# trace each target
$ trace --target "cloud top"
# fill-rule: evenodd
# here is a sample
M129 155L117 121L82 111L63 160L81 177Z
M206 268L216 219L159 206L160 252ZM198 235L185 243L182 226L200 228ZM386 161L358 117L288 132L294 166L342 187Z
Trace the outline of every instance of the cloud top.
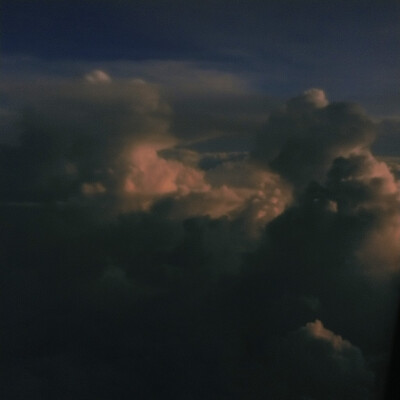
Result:
M256 146L253 152L253 158L257 163L273 169L284 177L301 191L310 180L322 181L335 158L342 156L346 157L352 153L368 148L373 142L375 135L374 125L361 108L353 104L341 103L333 103L329 104L323 91L319 89L311 89L300 96L289 100L284 107L271 114L263 132L258 135Z
M99 69L95 69L85 75L85 80L90 83L95 84L107 83L111 82L111 78L106 72Z

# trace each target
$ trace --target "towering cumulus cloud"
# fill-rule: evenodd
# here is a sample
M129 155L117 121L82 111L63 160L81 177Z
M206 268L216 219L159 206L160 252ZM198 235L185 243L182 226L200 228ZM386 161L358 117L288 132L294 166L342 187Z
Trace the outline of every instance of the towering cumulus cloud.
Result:
M256 150L253 154L255 160L269 166L302 190L311 179L319 180L323 179L333 160L340 156L346 156L352 153L369 147L374 138L374 128L371 122L358 105L343 103L335 103L329 104L323 91L319 89L310 89L300 96L289 100L284 107L271 115L264 132L259 135Z
M206 171L198 166L206 156L193 152L195 161L188 164L175 157L161 157L161 153L172 149L179 144L170 127L174 117L171 108L161 96L159 87L137 78L113 80L103 70L93 70L85 75L85 80L74 80L37 85L33 83L26 86L23 99L19 98L18 87L11 86L5 89L7 94L16 98L16 103L30 103L19 122L22 132L19 145L2 149L9 171L1 176L9 201L35 201L48 198L59 201L98 202L113 212L140 210L147 210L160 199L172 198L182 204L177 208L172 206L171 213L183 208L185 215L209 215L217 217L232 213L242 213L250 202L262 222L269 220L281 212L290 198L290 191L274 172L260 171L247 163L231 163L229 153L223 154L225 162L217 161L216 168ZM239 179L232 170L243 175Z
M198 90L189 85L175 101L182 108L175 114L169 87L135 77L123 78L96 68L79 79L50 79L24 84L24 89L12 82L2 86L7 102L6 137L16 139L0 146L1 283L2 309L2 387L4 398L57 399L265 399L306 400L381 399L390 349L400 265L400 211L399 182L393 173L399 164L393 155L388 165L371 151L376 125L357 104L330 103L322 89L310 89L271 112L262 130L258 129L252 151L232 151L229 116L236 113L238 103L218 114L201 113L203 135L214 138L213 121L218 121L220 134L218 148L196 146L200 129L189 125L193 112L185 120L183 103L195 104ZM253 128L263 115L247 115ZM184 127L195 133L196 141L190 141ZM16 124L11 127L10 116L14 115ZM200 81L208 82L209 72Z

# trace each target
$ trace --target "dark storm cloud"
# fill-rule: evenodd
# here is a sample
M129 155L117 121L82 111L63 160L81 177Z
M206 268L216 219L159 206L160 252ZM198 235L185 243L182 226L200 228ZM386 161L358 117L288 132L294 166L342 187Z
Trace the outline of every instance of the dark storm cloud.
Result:
M375 133L373 124L363 112L361 108L355 104L339 103L329 104L323 91L318 89L311 89L300 96L289 100L284 108L277 111L271 115L263 132L259 134L253 156L256 161L271 167L295 185L301 189L311 180L319 180L323 179L333 160L341 155L345 156L358 149L367 148L373 142Z
M111 170L116 168L122 176L127 171L121 171L125 150L142 141L168 143L174 142L168 131L169 107L162 101L156 87L139 80L132 80L128 82L111 83L111 79L105 72L98 70L86 75L85 80L57 81L38 84L32 83L28 85L21 84L3 89L6 93L10 93L17 103L25 107L25 111L18 113L17 127L21 133L18 144L2 146L3 160L2 186L7 189L6 199L10 200L13 196L25 200L40 195L42 190L44 198L49 195L51 199L63 200L78 193L83 184L103 184L110 180ZM119 186L118 178L108 184Z
M394 326L393 306L396 302L399 275L400 247L400 209L398 184L385 163L376 160L369 152L365 151L336 159L328 173L326 184L322 186L316 183L311 183L301 198L298 205L289 209L266 226L265 237L254 259L255 275L278 305L288 325L294 326L300 322L302 314L292 306L296 299L318 299L309 304L315 316L358 345L369 359L380 359L375 382L380 382L383 376L378 373L385 368L385 359L390 351L390 343L387 339ZM365 323L368 319L369 332L365 332ZM280 287L283 291L277 291L274 287ZM357 396L363 398L362 390ZM324 382L320 376L316 381ZM353 392L348 388L347 393Z
M5 297L3 316L7 322L2 335L8 349L3 360L8 382L2 381L7 396L17 396L29 392L32 398L60 393L62 398L69 396L107 399L115 395L145 398L161 396L177 396L182 398L189 393L209 393L217 396L223 384L218 378L218 369L224 369L219 353L231 350L224 346L224 333L214 333L215 325L223 315L224 284L219 292L218 275L232 269L245 242L239 228L224 220L194 219L181 223L162 218L158 214L132 214L110 224L100 224L89 217L86 210L43 210L40 214L30 209L16 217L3 209L2 218L9 230L3 237L6 252L3 256L7 266L2 271L2 276L8 283L2 292Z
M273 350L274 366L281 376L277 386L281 385L281 382L292 382L290 391L298 394L296 399L315 398L367 399L371 399L370 390L373 385L373 374L369 371L361 351L346 340L325 328L321 321L317 320L314 322L310 322L295 331L291 332L278 342L271 344L276 348ZM284 392L289 390L283 386L278 390Z
M195 397L221 398L226 397L241 399L251 395L261 397L273 393L288 398L313 394L315 399L322 399L334 388L335 398L370 392L372 376L359 350L321 326L319 330L312 324L301 327L317 317L312 301L288 293L267 266L262 275L254 275L245 269L238 275L235 265L254 244L246 247L246 237L239 222L198 218L181 222L163 218L159 211L130 214L106 225L90 217L86 210L26 210L17 217L3 209L2 218L9 230L1 238L6 250L3 255L6 267L1 271L7 286L2 290L6 328L2 333L2 341L7 345L3 360L5 368L3 387L8 396L21 396L29 392L32 398L40 398L43 394L104 399L114 396L148 398L159 396L185 398L188 393ZM298 330L291 340L290 332ZM297 358L291 357L293 348Z
M116 80L102 69L85 73L86 80L48 84L42 91L28 85L35 106L21 120L22 137L14 146L2 146L1 173L2 191L0 243L2 295L3 391L8 398L108 399L112 398L239 399L278 397L284 399L379 399L388 356L399 269L399 210L398 183L385 163L375 158L368 149L373 137L372 123L356 106L339 103L328 104L323 91L312 90L287 102L283 109L272 114L260 136L252 163L244 152L201 152L182 146L184 134L174 136L174 112L162 87L139 80ZM206 105L201 113L206 132L216 122ZM296 186L294 205L289 185ZM227 132L231 126L219 118Z

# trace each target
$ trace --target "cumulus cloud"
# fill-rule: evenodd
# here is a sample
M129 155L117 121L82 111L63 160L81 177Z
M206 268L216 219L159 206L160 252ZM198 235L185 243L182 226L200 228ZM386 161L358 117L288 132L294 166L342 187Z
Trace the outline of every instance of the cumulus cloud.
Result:
M267 225L263 241L254 260L261 279L268 281L273 276L279 286L289 288L292 293L301 296L311 296L317 299L320 305L319 311L329 315L329 319L340 332L345 332L358 343L370 348L374 344L370 340L372 336L383 338L390 331L394 316L390 310L396 296L395 286L398 279L399 267L398 225L399 219L399 202L394 179L385 165L380 164L367 152L366 154L337 159L328 175L327 185L310 184L306 192L295 206L291 207ZM365 316L359 311L364 308L368 308L368 317L375 321L373 335L368 334L360 327ZM347 319L351 313L353 323ZM384 346L378 351L383 351Z
M25 100L31 108L21 118L20 124L22 131L20 143L14 147L6 146L2 149L6 158L13 166L13 174L3 174L3 186L9 187L8 200L30 201L49 198L60 201L97 201L114 213L149 209L159 201L169 197L176 200L170 212L181 217L207 215L217 218L222 216L245 213L248 219L258 219L258 227L279 214L290 200L290 191L274 173L263 172L245 162L236 165L235 161L222 158L213 165L212 159L217 160L215 153L203 154L193 150L186 150L186 155L191 153L191 159L181 157L184 150L173 149L180 141L175 135L176 131L175 116L159 86L138 78L111 81L103 70L95 69L84 76L89 83L107 83L107 85L86 85L78 80L50 81L42 83L41 90L34 84L28 85L25 95ZM238 161L246 155L238 152ZM29 171L24 169L29 164Z
M374 376L368 368L365 360L360 350L342 337L325 328L320 320L316 320L287 335L278 346L276 368L282 375L282 382L291 381L291 386L288 392L296 393L297 397L303 396L315 399L323 399L327 398L336 399L365 399L372 398L371 388Z
M366 148L373 142L375 132L372 121L368 118L358 105L343 103L333 103L329 104L323 91L316 89L311 89L300 96L289 100L284 107L271 114L263 132L259 134L253 156L255 161L276 171L301 190L313 179L321 181L330 167L334 159L340 156L346 157L353 152Z
M328 102L322 89L311 89L257 122L265 125L251 154L231 149L203 148L188 143L198 134L177 134L177 130L193 130L199 118L208 133L216 120L228 132L224 112L213 115L208 105L195 117L182 106L178 112L186 115L186 124L177 124L176 102L161 85L136 76L108 79L103 70L94 70L81 79L32 83L19 95L31 107L20 112L20 141L0 147L1 214L5 229L0 231L3 289L5 330L0 334L5 347L6 392L12 397L45 394L102 399L117 397L158 398L228 398L337 399L380 398L382 372L387 363L399 271L399 183L394 173L398 161L375 157L369 148L375 134L371 120L355 105ZM213 93L241 92L229 79L218 85ZM211 73L192 86L216 81Z
M322 108L326 107L329 103L326 97L325 92L321 89L316 88L312 88L305 91L302 96L300 96L290 99L287 103L287 107L290 111L295 112L311 111L314 109Z
M106 83L111 82L111 77L105 72L101 70L97 69L96 69L85 75L85 80L89 82L94 84L99 83Z
M377 277L381 277L392 274L399 270L400 252L399 240L400 236L400 195L398 183L386 163L379 161L368 152L355 154L347 158L337 158L328 176L328 187L334 195L340 211L347 214L370 216L371 222L358 252L359 258L369 271Z
M83 187L83 193L96 192L115 192L123 180L127 166L126 160L134 148L143 142L163 147L175 141L168 131L170 110L167 104L161 99L158 89L153 85L133 80L126 82L111 82L107 85L85 85L78 81L49 82L43 84L40 92L36 86L28 86L25 100L29 107L20 117L19 123L22 131L19 144L12 146L3 146L2 150L7 164L11 166L10 171L2 176L4 186L9 188L10 195L27 201L32 196L31 192L43 192L43 197L51 193L53 197L63 200L76 196ZM101 185L105 190L97 190Z

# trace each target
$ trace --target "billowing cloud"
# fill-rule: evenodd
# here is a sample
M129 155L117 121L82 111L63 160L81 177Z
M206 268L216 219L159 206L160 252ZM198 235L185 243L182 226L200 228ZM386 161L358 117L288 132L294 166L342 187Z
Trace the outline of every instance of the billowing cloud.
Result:
M20 143L13 146L3 146L3 152L6 163L10 168L7 174L2 175L2 185L8 188L10 197L18 197L22 200L29 200L33 191L37 195L41 190L45 196L52 192L52 197L58 200L65 200L78 194L81 188L85 188L84 193L93 192L94 185L105 187L100 192L115 192L126 174L127 164L126 160L134 148L143 142L162 147L175 141L168 131L170 110L167 104L162 100L156 87L143 81L133 80L126 82L110 82L106 85L87 85L79 80L68 81L43 83L41 92L34 84L27 87L25 102L29 108L20 117L19 123L21 132Z
M272 168L301 190L311 179L321 181L330 167L334 159L340 156L346 157L353 152L369 147L374 138L374 125L358 105L343 103L333 103L329 104L323 91L319 89L311 89L300 96L289 100L284 107L271 115L263 132L259 135L253 155L254 160L259 163Z
M364 240L358 252L360 259L367 269L377 277L398 271L400 258L400 195L398 183L386 163L377 160L369 152L354 154L347 158L337 158L328 176L328 187L332 192L338 205L338 209L345 214L361 215L368 216L371 220L369 228L365 233Z
M0 232L3 289L5 330L0 333L4 348L6 391L10 398L45 393L54 396L96 398L220 398L345 399L380 398L384 368L387 364L399 272L399 183L395 174L397 159L376 158L369 148L374 136L374 124L355 104L329 103L322 89L310 89L268 116L269 111L250 117L246 110L242 120L258 115L256 150L220 149L226 142L209 141L203 149L198 142L204 134L214 135L213 126L230 138L228 118L240 105L244 89L233 78L224 80L214 71L200 77L187 71L175 99L160 81L156 84L139 74L121 78L103 65L82 78L29 84L23 94L14 86L15 103L27 103L29 109L13 111L19 116L20 141L1 146L0 182L2 189L0 211L5 229ZM202 84L216 84L211 103L196 113ZM241 95L223 111L212 113L213 104L222 104L228 93ZM193 77L193 86L185 86L189 75ZM184 108L184 93L190 107Z
M170 198L175 200L171 213L180 217L208 215L214 218L230 215L246 214L247 219L258 219L258 227L281 213L291 198L290 191L276 174L263 172L245 162L237 164L235 160L223 159L207 166L207 161L215 157L213 153L203 155L191 149L191 159L182 159L174 148L180 141L175 135L176 119L160 87L138 78L112 79L103 70L95 69L84 76L89 85L79 80L49 81L43 83L40 92L34 83L28 85L24 98L31 109L22 116L20 124L22 132L20 145L3 148L5 156L14 167L11 175L4 175L3 186L9 187L8 200L30 201L48 197L60 201L96 201L117 213L123 211L148 210L159 201ZM204 75L206 82L210 77L210 72ZM246 156L243 151L237 160ZM29 172L23 169L30 163Z
M275 367L282 376L280 382L291 382L290 388L282 388L282 391L288 391L288 397L295 393L297 398L323 399L327 398L338 399L367 399L372 398L371 390L374 378L373 374L368 368L362 352L348 341L326 329L319 319L314 322L310 322L297 330L288 334L277 346Z

